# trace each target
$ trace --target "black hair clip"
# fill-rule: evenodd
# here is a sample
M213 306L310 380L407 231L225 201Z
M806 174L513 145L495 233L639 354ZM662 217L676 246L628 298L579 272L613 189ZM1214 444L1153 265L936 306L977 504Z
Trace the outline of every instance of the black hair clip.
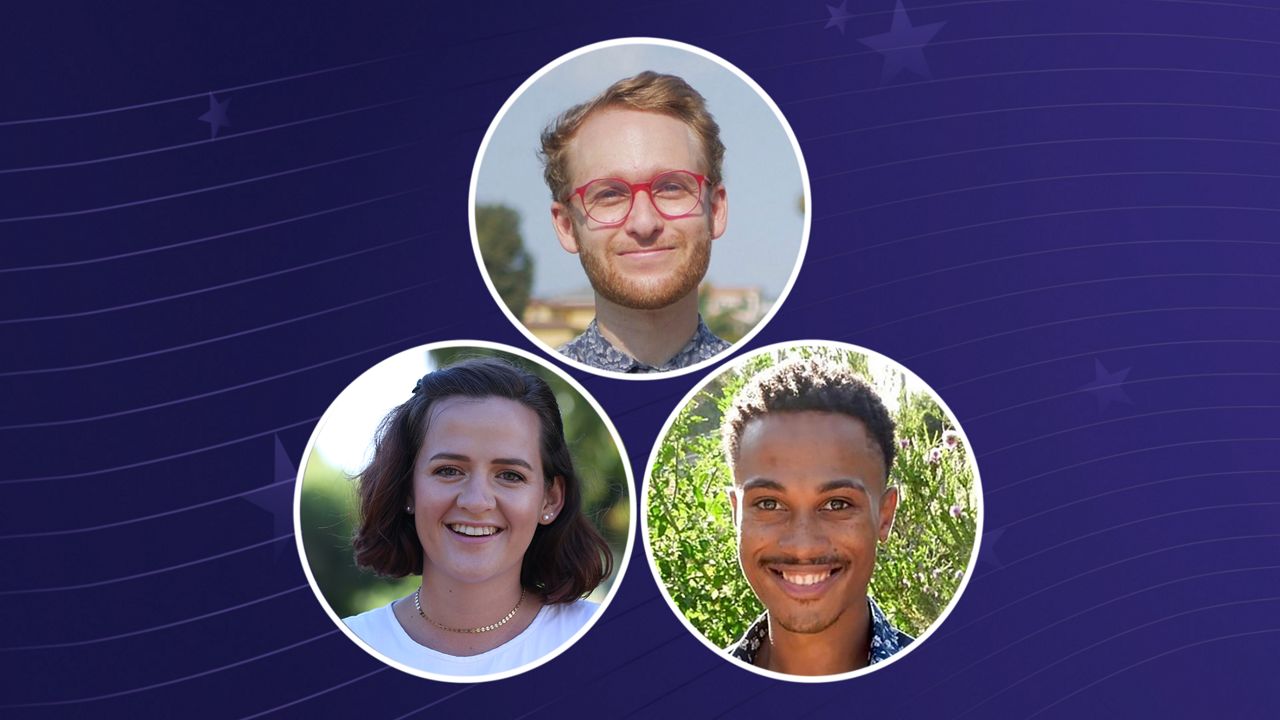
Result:
M415 395L422 389L423 382L423 378L419 378L414 387L411 393Z

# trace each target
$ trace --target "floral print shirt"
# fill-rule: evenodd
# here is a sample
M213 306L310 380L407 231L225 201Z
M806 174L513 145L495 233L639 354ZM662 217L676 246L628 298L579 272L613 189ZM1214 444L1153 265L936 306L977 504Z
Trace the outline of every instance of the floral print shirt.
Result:
M872 598L867 597L871 623L867 665L873 665L889 658L911 643L915 638L894 627ZM759 648L768 641L769 629L767 612L757 618L739 641L726 649L733 657L754 665Z
M596 368L623 373L639 373L666 372L690 366L718 355L731 347L730 343L714 335L699 316L696 332L682 349L660 366L655 367L639 361L613 346L600 332L595 318L583 333L559 348L559 352L569 358Z

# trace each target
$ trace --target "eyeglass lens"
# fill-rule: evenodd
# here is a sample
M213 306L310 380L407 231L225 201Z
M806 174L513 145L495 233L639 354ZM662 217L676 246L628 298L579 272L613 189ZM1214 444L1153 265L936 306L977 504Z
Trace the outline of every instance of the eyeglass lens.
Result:
M700 184L696 176L684 171L672 171L655 177L648 185L651 201L656 209L665 216L674 217L687 215L698 206L700 191ZM630 185L617 179L603 179L591 182L584 190L583 199L587 214L595 221L610 224L621 222L629 215L634 199Z

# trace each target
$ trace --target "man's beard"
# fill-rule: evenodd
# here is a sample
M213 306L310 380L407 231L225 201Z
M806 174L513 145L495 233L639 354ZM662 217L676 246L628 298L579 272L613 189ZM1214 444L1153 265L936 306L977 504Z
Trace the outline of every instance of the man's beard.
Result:
M823 632L835 624L850 607L846 605L833 607L828 598L806 602L785 601L776 609L766 604L771 622L792 633L801 634L814 634ZM797 566L809 565L838 567L841 575L848 573L853 564L849 556L842 552L831 552L824 555L803 560L791 555L781 553L762 556L757 561L764 573L769 573L768 568L778 564ZM850 578L842 577L836 582L845 582ZM830 592L838 592L840 588L830 588ZM760 590L753 586L759 598Z
M774 622L789 632L797 634L814 634L823 632L832 626L840 619L847 608L840 608L838 611L824 616L813 610L803 610L787 616L770 612L770 622Z
M705 275L709 265L711 241L709 237L687 239L690 254L684 263L671 274L658 278L631 278L621 273L608 261L612 257L607 248L579 253L579 259L594 291L603 298L619 306L639 310L655 310L668 307L695 290Z

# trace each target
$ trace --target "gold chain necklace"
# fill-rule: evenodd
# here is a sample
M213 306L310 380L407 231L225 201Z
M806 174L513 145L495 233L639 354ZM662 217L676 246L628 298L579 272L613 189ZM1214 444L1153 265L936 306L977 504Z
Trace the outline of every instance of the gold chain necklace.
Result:
M419 615L425 620L436 627L449 632L476 634L492 631L504 625L516 615L526 595L526 590L522 588L521 594L515 606L507 615L500 620L492 624L476 628L456 628L443 625L426 616L420 604L420 587L415 591L414 600L414 605Z

